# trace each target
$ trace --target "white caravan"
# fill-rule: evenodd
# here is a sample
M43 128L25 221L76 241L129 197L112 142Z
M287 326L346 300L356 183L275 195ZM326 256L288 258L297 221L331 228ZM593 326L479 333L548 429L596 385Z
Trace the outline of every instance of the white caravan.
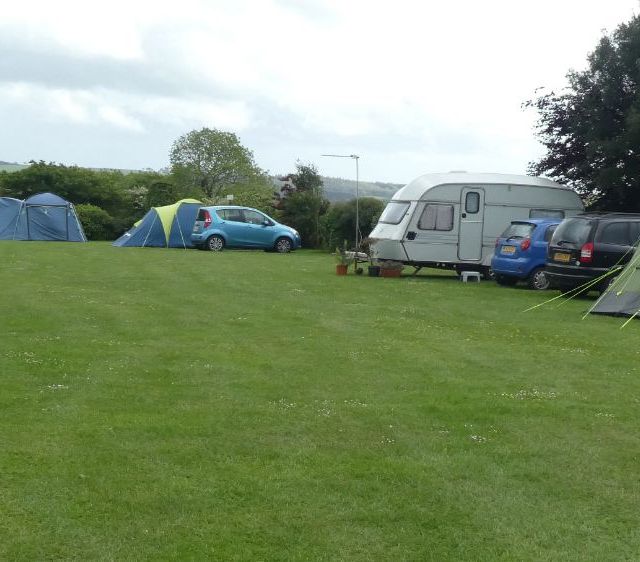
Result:
M529 176L454 172L441 174L428 174L418 177L394 194L370 235L372 257L381 260L396 260L415 267L436 267L459 270L478 270L488 275L496 239L511 221L533 218L553 217L562 218L582 212L584 208L581 199L572 189L547 179Z

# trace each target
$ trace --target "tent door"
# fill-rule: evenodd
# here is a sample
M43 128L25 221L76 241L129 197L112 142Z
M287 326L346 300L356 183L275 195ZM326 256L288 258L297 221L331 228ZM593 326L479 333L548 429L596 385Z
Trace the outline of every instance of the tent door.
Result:
M459 236L458 247L458 259L469 261L481 260L482 256L483 231L484 211L484 190L480 188L464 188L461 194Z

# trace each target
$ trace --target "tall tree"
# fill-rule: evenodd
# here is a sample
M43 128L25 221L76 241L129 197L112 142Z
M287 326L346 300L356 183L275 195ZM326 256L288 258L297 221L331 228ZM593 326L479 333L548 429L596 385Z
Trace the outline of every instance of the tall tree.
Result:
M240 183L246 183L263 173L255 164L252 152L241 144L237 136L233 133L208 128L204 128L198 131L192 131L180 137L174 142L170 152L170 161L173 174L179 184L197 186L207 198L218 198L224 189L232 185Z
M304 245L312 247L321 247L321 218L327 211L330 203L325 199L324 194L322 178L319 174L317 168L311 163L305 164L298 161L296 165L296 172L279 178L284 184L280 192L280 198L277 204L282 220L299 231Z
M593 209L619 211L640 211L640 16L636 16L627 23L621 24L612 34L603 36L594 51L588 57L588 68L582 72L571 71L567 74L568 86L561 93L547 92L525 103L525 107L533 107L540 113L535 132L547 150L541 161L530 163L529 172L538 175L545 175L571 186L582 195L588 206Z

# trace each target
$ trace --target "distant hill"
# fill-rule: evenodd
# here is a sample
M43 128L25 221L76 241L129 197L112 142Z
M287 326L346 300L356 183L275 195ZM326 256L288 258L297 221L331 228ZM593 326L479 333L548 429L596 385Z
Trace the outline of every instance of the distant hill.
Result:
M332 202L346 201L355 198L356 194L356 181L347 179L322 176L325 195L328 200ZM370 182L358 181L358 192L360 197L375 197L385 200L389 200L397 190L404 186L399 184L380 182ZM273 175L272 180L277 190L285 184Z
M29 166L25 165L21 165L21 164L2 161L0 161L0 172L3 171L11 172L18 171Z
M327 177L323 177L324 188L326 196L331 202L348 200L355 198L356 192L356 181L341 178ZM389 200L397 190L398 191L404 184L399 184L380 182L368 182L358 181L358 191L360 197L376 197L385 200Z

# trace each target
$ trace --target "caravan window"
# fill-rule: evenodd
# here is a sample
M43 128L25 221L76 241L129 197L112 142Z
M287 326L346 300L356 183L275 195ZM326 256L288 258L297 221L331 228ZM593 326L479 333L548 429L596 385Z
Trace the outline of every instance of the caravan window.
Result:
M563 210L543 209L530 209L529 218L553 218L562 219L565 217L565 213Z
M480 194L477 192L467 192L465 200L465 212L471 214L475 214L479 212L480 204Z
M384 223L393 224L399 224L404 217L408 209L410 204L408 202L390 201L384 210L378 222Z
M422 230L426 230L449 231L453 229L453 213L454 209L452 205L432 204L427 204L425 207L418 224L418 228Z

